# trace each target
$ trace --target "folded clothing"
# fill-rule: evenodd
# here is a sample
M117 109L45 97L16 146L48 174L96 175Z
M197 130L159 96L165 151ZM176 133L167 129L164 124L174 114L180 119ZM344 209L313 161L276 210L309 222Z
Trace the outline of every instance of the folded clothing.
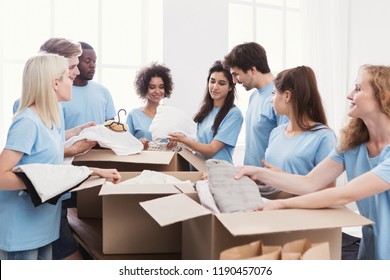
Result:
M43 164L28 164L24 165L15 166L12 171L20 178L22 179L25 184L34 206L38 206L46 202L53 204L56 204L61 195L78 186L88 179L92 172L88 167L82 166L63 165Z
M145 170L141 172L141 174L131 179L126 180L121 182L120 184L175 184L188 183L192 183L188 180L184 181L182 181L173 176L165 174L161 172L153 171L149 170Z
M201 205L202 205L214 213L220 213L220 212L216 204L213 196L210 191L208 180L198 180L196 183L196 190L198 194Z
M130 133L125 131L121 132L115 132L108 128L103 125L99 125L95 126L89 127L81 131L81 133L77 136L72 137L65 142L64 145L65 148L72 146L75 142L86 139L90 141L97 141L101 148L108 148L112 150L116 155L128 155L140 153L143 149L143 144L136 138Z
M178 108L172 106L164 105L159 105L155 116L153 119L149 129L152 135L153 141L159 142L163 139L167 139L170 133L181 133L192 140L197 141L197 125L186 112Z
M253 180L246 176L244 176L239 179L235 179L234 176L239 172L239 168L226 161L221 160L210 159L206 161L206 170L208 174L210 192L211 192L218 207L221 213L243 212L257 209L257 207L263 203L262 198L257 185Z

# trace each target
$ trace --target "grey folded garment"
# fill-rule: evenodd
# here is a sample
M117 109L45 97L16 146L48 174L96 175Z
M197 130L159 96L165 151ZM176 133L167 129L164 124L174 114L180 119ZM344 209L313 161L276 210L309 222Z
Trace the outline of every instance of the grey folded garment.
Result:
M239 168L226 161L210 159L206 161L206 170L208 174L210 192L211 192L218 207L221 213L244 212L254 210L263 203L257 184L253 180L246 176L244 176L238 180L233 177L239 172Z
M267 185L261 184L263 185L258 185L258 188L260 192L263 197L268 198L270 196L275 195L280 192L281 192L280 190L269 185Z

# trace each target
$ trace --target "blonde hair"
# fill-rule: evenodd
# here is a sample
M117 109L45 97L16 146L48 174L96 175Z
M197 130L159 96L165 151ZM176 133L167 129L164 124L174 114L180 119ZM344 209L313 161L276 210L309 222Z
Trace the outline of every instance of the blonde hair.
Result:
M364 72L363 71L369 74L370 80L370 84L374 92L374 95L377 100L380 107L381 112L390 118L390 66L370 65L366 64L361 66L358 73ZM345 151L365 142L369 141L369 133L367 128L365 124L362 119L356 118L351 118L345 127L341 130L340 135L340 140L338 150L341 151Z
M47 127L51 130L53 123L58 127L61 125L59 111L59 105L57 97L53 87L53 81L57 79L62 80L67 72L68 66L68 60L62 56L55 54L50 54L42 53L32 57L26 62L23 73L22 84L22 91L19 108L15 114L14 118L27 107L35 105L38 114Z

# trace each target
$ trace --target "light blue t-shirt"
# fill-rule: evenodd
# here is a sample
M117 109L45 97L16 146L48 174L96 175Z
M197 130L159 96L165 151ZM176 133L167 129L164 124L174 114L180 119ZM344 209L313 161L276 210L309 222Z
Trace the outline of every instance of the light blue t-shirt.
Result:
M288 118L284 115L280 116L276 116L272 103L272 91L275 84L271 83L266 86L252 93L249 102L245 120L246 124L245 150L244 165L253 165L263 167L262 159L264 159L265 151L268 145L271 131L280 124L288 122Z
M129 132L133 135L138 139L142 138L146 138L147 140L152 141L152 136L150 132L149 133L149 128L153 120L154 119L148 116L139 108L136 108L134 109L128 113L126 122L129 128Z
M65 123L65 130L67 130L86 123L93 121L97 124L102 124L107 120L115 118L116 112L115 107L110 93L108 89L102 85L90 80L86 86L72 86L72 96L71 101L61 102L63 108Z
M0 248L5 251L15 251L28 250L44 246L59 238L59 234L61 205L61 201L58 201L56 205L45 203L37 207L34 206L29 195L25 192L16 191L6 191L2 190L0 193ZM20 113L12 123L8 133L5 149L24 153L18 165L33 163L63 164L63 144L64 130L55 128L49 130L44 124L36 112L31 109L27 108Z
M363 226L362 231L362 238L359 249L359 259L371 259L390 260L390 190L356 201L360 214L373 221L374 225ZM370 171L388 183L390 183L390 145L384 148L378 156L373 158L369 157L366 145L367 144L363 143L345 152L339 154L335 151L331 154L331 158L345 166L347 177L349 181L365 173Z
M306 131L293 137L287 137L284 133L288 123L275 127L271 133L268 147L265 154L265 160L272 165L290 174L296 174L305 175L309 172L332 152L336 145L336 136L332 130L323 125L319 124L310 131Z
M243 119L242 113L238 107L232 107L229 111L220 124L217 134L213 137L213 131L212 127L214 123L215 118L217 114L220 110L220 108L213 108L212 110L202 122L198 124L197 131L197 137L199 142L207 144L213 140L217 140L225 144L223 148L221 149L210 158L214 159L223 160L233 163L232 157L237 140L242 127ZM206 159L210 159L204 155L202 156Z

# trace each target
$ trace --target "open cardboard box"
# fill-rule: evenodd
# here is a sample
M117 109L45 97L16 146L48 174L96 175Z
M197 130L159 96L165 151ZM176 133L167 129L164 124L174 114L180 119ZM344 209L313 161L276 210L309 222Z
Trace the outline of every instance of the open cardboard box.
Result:
M143 210L139 204L140 202L166 196L170 196L174 194L185 193L189 200L198 198L196 191L193 187L193 183L200 179L203 173L201 172L164 172L165 174L173 176L182 181L188 180L192 183L176 184L139 184L133 185L123 183L119 185L107 184L103 185L99 194L102 198L103 202L103 254L127 254L150 253L177 253L181 252L181 245L182 231L180 223L167 226L168 227L161 227ZM142 172L121 172L122 178L122 182L137 176Z
M341 227L368 225L373 222L344 207L311 210L301 209L291 209L272 211L214 214L184 194L177 194L139 203L162 228L173 225L182 224L182 259L219 259L220 254L223 250L257 240L261 240L268 245L280 245L297 239L306 238L313 243L329 242L331 259L341 259Z
M73 165L85 165L90 167L109 168L115 168L119 171L141 171L145 170L162 171L189 171L189 163L200 171L205 171L205 160L194 154L189 149L183 149L179 152L165 151L143 151L139 154L124 156L118 156L109 149L91 149L88 153L75 157L73 161ZM77 192L77 212L78 218L102 218L102 198L98 196L101 187L95 187L81 190ZM127 179L122 178L122 181Z
M144 170L165 171L190 171L190 163L197 171L205 171L205 160L184 147L180 152L166 151L143 151L138 154L123 156L119 156L109 149L92 149L84 154L76 156L73 160L72 164L80 166L83 165L90 167L109 168L115 168L119 171L140 171Z

